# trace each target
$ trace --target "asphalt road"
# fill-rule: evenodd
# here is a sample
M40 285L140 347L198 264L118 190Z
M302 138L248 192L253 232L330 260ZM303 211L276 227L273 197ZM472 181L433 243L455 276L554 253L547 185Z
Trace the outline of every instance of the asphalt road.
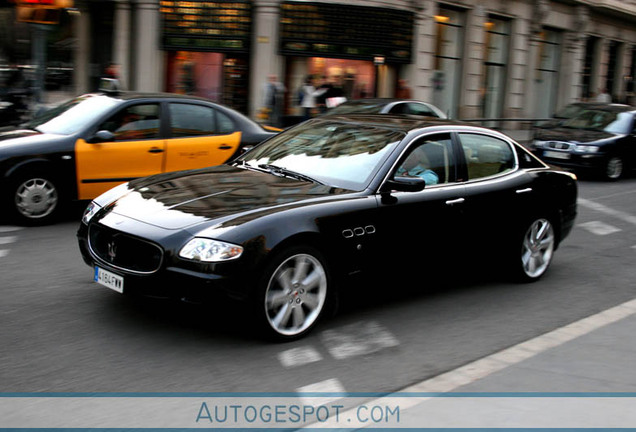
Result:
M557 252L552 266L544 278L535 284L513 284L501 278L497 261L481 273L473 275L470 266L458 268L433 286L424 277L420 287L396 276L391 282L373 282L356 288L338 315L325 321L306 338L292 343L278 344L262 341L252 332L244 315L248 309L221 304L206 306L149 301L137 302L92 282L92 271L81 259L76 245L77 211L56 225L15 229L0 224L0 392L294 392L304 390L379 392L398 390L636 297L636 259L636 178L613 183L581 180L579 215L575 229Z

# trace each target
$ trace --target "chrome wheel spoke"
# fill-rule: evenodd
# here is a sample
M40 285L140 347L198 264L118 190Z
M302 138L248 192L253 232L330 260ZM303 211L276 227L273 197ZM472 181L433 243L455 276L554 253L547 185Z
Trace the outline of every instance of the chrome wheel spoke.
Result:
M301 328L305 321L305 312L304 312L302 307L299 306L297 307L292 308L293 325L294 329Z
M278 329L286 327L293 308L291 307L289 303L285 303L285 304L279 311L272 321L274 327Z
M274 292L269 292L267 299L267 307L271 309L280 307L282 305L288 302L288 296L282 291L278 291Z
M308 293L304 298L304 303L309 309L314 310L318 306L320 302L320 298L318 294Z

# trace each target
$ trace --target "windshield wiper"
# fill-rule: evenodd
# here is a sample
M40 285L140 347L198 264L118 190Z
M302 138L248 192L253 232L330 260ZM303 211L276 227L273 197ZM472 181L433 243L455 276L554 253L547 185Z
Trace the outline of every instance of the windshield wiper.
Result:
M293 171L286 168L274 165L268 164L259 164L258 167L266 170L274 175L283 176L291 178L298 180L311 182L319 184L323 184L322 183L311 177L304 174Z

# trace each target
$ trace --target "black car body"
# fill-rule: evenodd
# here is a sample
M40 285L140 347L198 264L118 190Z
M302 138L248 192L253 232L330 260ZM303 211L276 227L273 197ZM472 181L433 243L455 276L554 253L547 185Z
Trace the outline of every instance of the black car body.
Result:
M92 201L78 230L79 247L86 263L95 268L95 280L118 291L182 298L200 297L212 292L223 292L256 305L254 313L275 337L292 338L301 336L315 324L335 290L335 283L360 272L389 272L393 274L415 259L423 272L436 261L472 260L491 246L493 254L489 263L495 269L507 268L525 280L537 280L548 269L554 250L570 231L576 214L577 183L575 175L553 170L503 134L491 130L443 121L429 122L394 115L319 117L290 129L252 149L233 162L223 166L155 176L121 185ZM428 166L426 179L416 176L407 163L415 153Z
M578 115L552 127L547 127L536 131L532 147L534 153L548 163L559 166L576 170L588 170L595 171L603 175L607 180L615 180L619 178L630 169L636 167L636 124L634 120L636 113L636 108L630 106L617 104L608 104L604 105L593 105L582 111Z
M50 221L65 200L90 200L118 184L137 178L159 173L221 164L241 152L241 147L254 145L275 134L274 130L267 130L236 111L201 98L171 94L121 93L83 95L55 107L21 126L0 129L0 186L2 203L19 221L27 223L42 223Z

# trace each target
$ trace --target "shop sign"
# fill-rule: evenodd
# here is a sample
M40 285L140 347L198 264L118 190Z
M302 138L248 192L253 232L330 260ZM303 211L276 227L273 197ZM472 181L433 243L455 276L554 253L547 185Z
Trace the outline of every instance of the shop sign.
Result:
M374 57L380 55L386 58L386 62L407 63L411 61L412 44L414 23L414 14L409 11L395 9L326 3L297 1L285 1L281 3L280 38L280 53L284 55L325 56L366 60L372 61Z
M216 51L223 52L248 52L252 19L251 1L246 0L222 1L212 1L192 0L188 1L168 0L160 0L160 10L162 26L162 49L168 50Z

